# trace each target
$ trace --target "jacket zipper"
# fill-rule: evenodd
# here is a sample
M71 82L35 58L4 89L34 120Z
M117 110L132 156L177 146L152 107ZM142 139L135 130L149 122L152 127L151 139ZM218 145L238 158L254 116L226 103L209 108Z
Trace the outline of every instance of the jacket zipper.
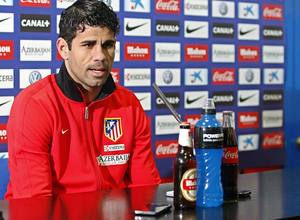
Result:
M95 173L95 177L97 184L97 190L101 189L101 177L100 179L101 173L98 166L96 162L97 161L97 157L94 147L95 149L94 142L94 137L92 136L93 132L91 132L92 128L91 122L89 120L89 107L90 106L86 105L84 111L84 117L86 124L86 140L87 140L92 159L92 164L94 168Z
M85 120L88 120L89 113L88 110L88 106L86 106L85 109L84 116Z

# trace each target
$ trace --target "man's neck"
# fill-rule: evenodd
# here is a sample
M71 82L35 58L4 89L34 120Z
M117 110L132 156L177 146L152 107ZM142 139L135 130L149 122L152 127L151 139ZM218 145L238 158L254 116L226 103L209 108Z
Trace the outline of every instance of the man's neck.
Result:
M102 88L103 87L98 87L91 89L87 90L84 88L80 86L80 88L84 96L87 103L89 103L95 100L98 96Z
M91 88L89 87L86 89L79 84L74 81L69 74L66 68L65 63L63 63L58 74L57 73L56 78L58 85L61 89L64 94L71 99L77 101L81 101L86 100L86 102L90 102L95 100L102 99L114 92L116 90L116 86L111 75L108 76L108 78L103 86L99 87Z

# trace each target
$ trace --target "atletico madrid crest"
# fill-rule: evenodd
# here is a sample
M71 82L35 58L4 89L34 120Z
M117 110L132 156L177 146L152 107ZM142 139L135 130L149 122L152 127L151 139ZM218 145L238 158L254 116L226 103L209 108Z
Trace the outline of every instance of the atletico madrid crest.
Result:
M115 142L121 137L123 133L122 134L122 129L121 118L104 118L104 132L106 137Z

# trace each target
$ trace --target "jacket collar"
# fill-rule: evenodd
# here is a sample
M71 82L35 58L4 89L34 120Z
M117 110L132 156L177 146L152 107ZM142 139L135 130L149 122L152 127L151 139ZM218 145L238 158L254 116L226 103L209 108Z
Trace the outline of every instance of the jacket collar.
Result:
M62 91L64 95L73 100L82 102L84 100L81 93L79 88L76 84L76 83L70 76L67 70L64 62L63 62L60 69L59 73L56 76L56 81L59 87ZM116 88L116 86L111 75L112 74L110 74L106 82L103 86L100 92L95 100L100 100L104 98L113 92Z

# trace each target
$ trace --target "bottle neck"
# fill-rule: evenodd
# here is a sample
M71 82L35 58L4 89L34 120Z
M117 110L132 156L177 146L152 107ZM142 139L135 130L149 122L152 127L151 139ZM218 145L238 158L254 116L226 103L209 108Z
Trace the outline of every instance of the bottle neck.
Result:
M216 113L216 109L203 109L203 114L208 115L215 115Z
M227 128L232 128L236 127L234 125L233 119L233 116L229 114L224 114L223 117L223 122L222 127Z
M178 142L178 144L184 147L187 147L192 148L192 144L191 135L190 129L188 129L180 128Z

